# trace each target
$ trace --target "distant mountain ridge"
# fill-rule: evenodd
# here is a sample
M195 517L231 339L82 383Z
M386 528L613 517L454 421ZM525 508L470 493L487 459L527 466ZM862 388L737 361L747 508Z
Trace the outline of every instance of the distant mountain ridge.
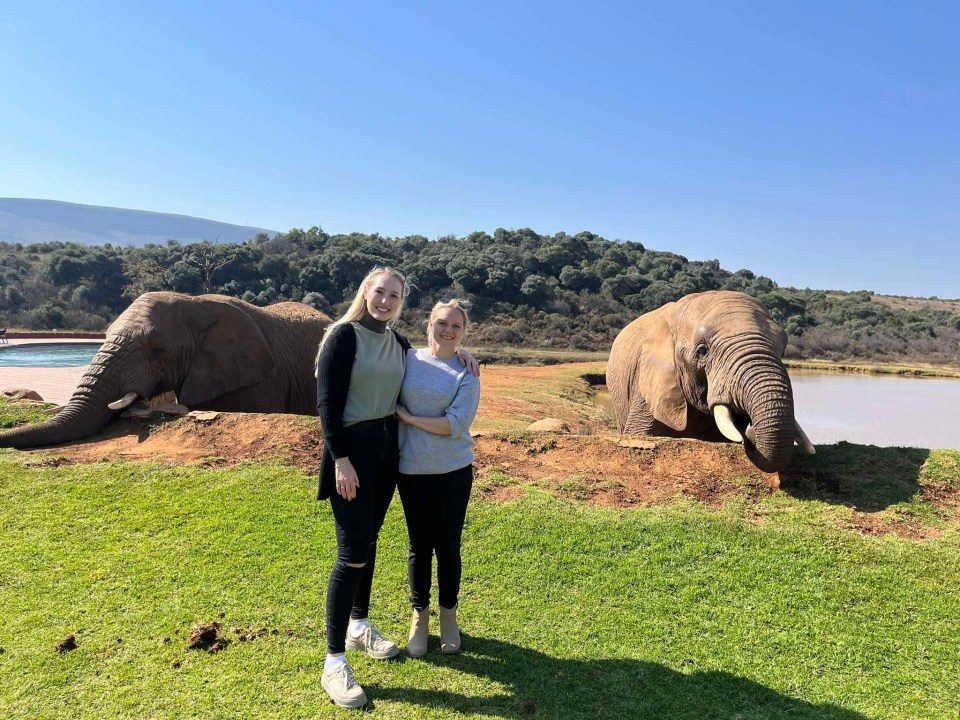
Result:
M186 243L199 242L205 240L212 242L243 242L262 232L272 236L278 234L274 230L238 225L183 215L80 204L52 200L9 198L0 198L0 241L27 244L60 241L88 245L143 246L150 243L162 244L171 239Z

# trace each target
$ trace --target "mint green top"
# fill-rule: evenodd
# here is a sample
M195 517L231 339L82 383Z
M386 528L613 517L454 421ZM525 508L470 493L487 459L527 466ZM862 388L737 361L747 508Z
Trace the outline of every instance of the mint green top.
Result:
M403 379L405 366L405 357L403 349L390 330L380 333L368 329L356 322L352 322L356 337L356 350L342 423L345 427L362 421L376 419L395 414L397 399Z

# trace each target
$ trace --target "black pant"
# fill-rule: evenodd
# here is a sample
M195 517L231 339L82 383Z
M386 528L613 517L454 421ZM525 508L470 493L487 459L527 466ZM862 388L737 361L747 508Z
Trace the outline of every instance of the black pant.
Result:
M451 472L442 474L399 475L398 487L405 514L409 540L408 575L411 592L410 600L414 609L423 610L429 605L432 574L432 556L436 553L439 605L450 609L457 605L462 572L462 564L460 552L462 532L473 479L473 466L469 465Z
M338 553L328 585L326 622L328 653L344 653L347 628L350 618L368 617L376 555L377 539L395 490L398 465L397 421L390 417L357 424L345 429L349 442L349 457L359 479L356 498L349 502L335 492L329 497L335 521ZM350 566L365 563L363 568Z

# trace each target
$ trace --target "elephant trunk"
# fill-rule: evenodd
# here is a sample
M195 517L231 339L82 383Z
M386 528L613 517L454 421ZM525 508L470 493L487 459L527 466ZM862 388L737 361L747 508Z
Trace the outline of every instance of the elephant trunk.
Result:
M792 389L787 372L777 357L773 356L759 363L755 357L745 364L740 373L734 367L735 387L733 392L734 402L750 419L750 425L745 430L744 449L751 462L764 472L776 472L784 470L789 464L792 456L796 429Z
M116 413L107 406L124 395L119 371L111 366L112 356L118 347L105 345L94 359L67 405L56 416L44 422L0 433L0 447L27 448L55 445L68 442L92 435L104 428Z

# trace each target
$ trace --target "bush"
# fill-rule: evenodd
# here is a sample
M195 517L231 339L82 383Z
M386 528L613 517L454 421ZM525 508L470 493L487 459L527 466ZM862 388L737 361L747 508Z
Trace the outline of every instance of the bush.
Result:
M40 307L31 312L29 326L31 329L44 330L52 330L64 327L65 315L63 306L57 303L48 301L43 303Z

